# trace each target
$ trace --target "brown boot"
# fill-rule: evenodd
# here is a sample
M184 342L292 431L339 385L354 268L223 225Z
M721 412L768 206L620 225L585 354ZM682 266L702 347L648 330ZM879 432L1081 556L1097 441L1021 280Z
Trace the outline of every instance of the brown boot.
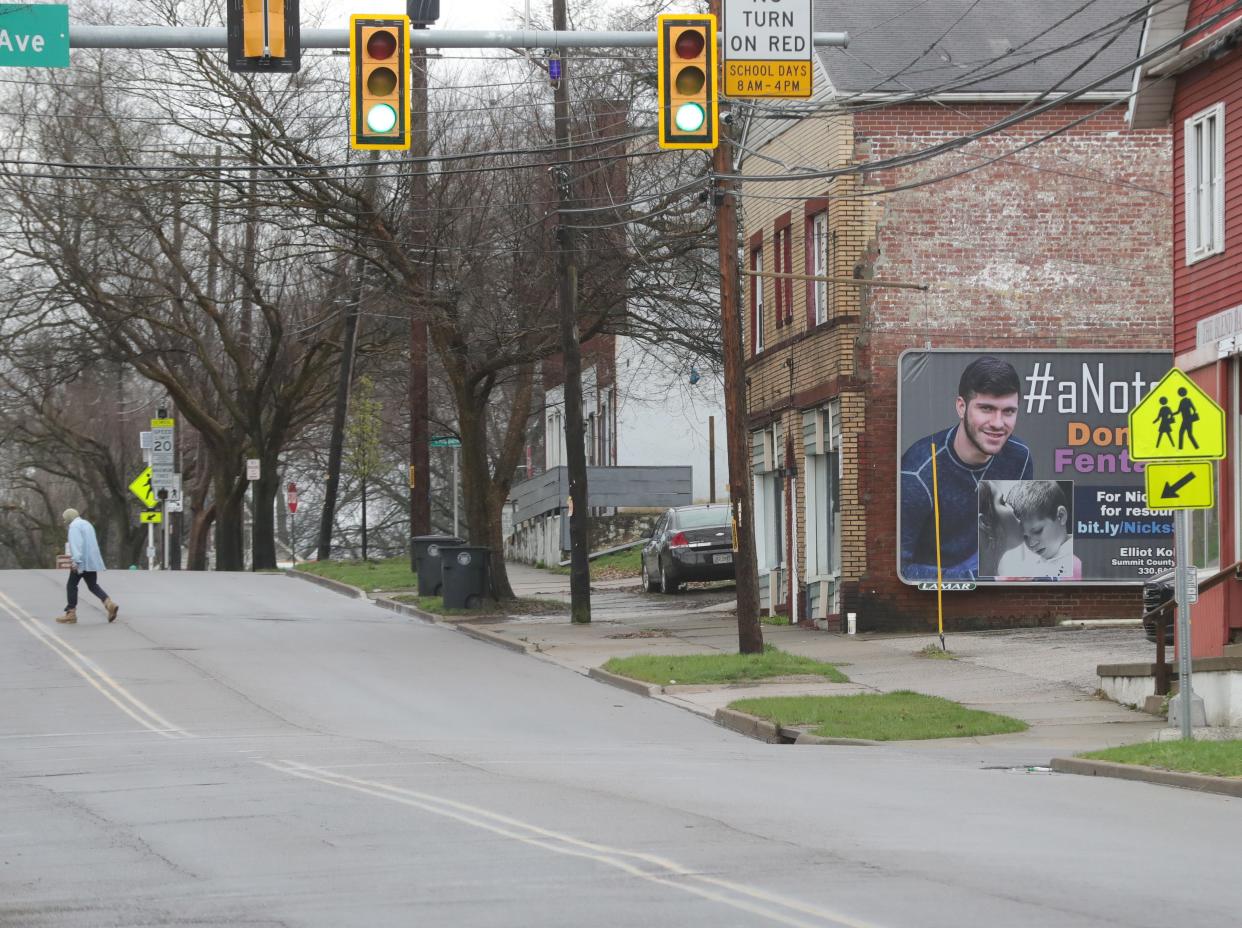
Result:
M76 609L67 609L63 615L57 617L55 621L62 624L74 624L77 622Z
M104 605L107 612L108 622L110 623L114 621L119 611L119 607L110 597L105 600Z

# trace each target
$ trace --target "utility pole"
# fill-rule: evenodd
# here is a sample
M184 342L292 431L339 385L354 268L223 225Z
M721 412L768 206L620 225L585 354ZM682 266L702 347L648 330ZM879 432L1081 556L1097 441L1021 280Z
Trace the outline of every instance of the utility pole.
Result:
M757 567L754 537L752 489L749 475L746 418L747 403L743 359L738 266L738 233L736 199L730 194L734 183L728 176L735 174L731 144L732 126L726 122L721 128L720 144L713 150L713 169L717 177L713 191L717 220L719 259L721 276L720 299L727 446L731 510L735 536L735 564L739 650L742 654L763 652L763 636L759 616ZM710 0L709 11L720 18L722 0Z
M421 293L411 294L409 358L408 362L410 537L429 534L431 530L430 517L430 474L428 422L429 412L427 295L431 287L431 270L427 255L430 204L426 161L415 160L411 167L410 234L415 260L421 262ZM428 91L426 46L411 43L411 87L410 102L411 156L416 159L428 155ZM407 0L407 10L413 30L422 30L438 18L438 4ZM416 572L414 561L414 545L410 544L411 570Z
M558 289L557 294L563 361L567 469L569 477L569 508L571 559L571 621L588 624L591 620L589 548L588 495L582 402L581 360L577 319L577 260L573 231L568 224L573 203L570 144L569 62L567 50L560 49L560 78L554 81L554 122L556 150L554 177L558 193L557 257ZM553 0L553 30L561 33L567 29L566 0Z
M346 304L340 366L329 451L328 469L317 550L318 561L330 560L333 527L343 454L345 423L347 415L352 378L360 306L363 296L366 259L366 239L372 219L369 213L358 216L357 249L354 296ZM362 189L362 206L368 210L375 209L376 196L378 151L372 151Z

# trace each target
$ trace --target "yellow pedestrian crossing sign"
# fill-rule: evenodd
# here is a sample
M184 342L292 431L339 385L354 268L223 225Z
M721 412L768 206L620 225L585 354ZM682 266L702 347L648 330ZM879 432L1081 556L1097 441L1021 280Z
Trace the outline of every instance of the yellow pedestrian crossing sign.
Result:
M129 485L130 490L148 509L156 507L157 501L152 484L152 470L148 465Z
M162 514L157 510L140 513L140 522L143 524L160 524L162 521Z
M1213 461L1186 461L1182 462L1160 462L1148 463L1145 467L1145 477L1148 509L1157 510L1212 508L1215 504L1215 466Z
M1222 459L1226 453L1224 412L1204 391L1179 369L1173 368L1129 414L1129 435L1130 459L1137 461L1154 461L1196 459Z

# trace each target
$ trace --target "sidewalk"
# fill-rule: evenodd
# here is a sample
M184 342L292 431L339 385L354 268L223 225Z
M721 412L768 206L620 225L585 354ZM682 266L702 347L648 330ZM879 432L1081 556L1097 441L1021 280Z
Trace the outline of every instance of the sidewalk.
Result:
M930 659L917 653L938 639L934 634L910 636L843 635L790 626L764 626L764 642L789 652L837 664L852 681L848 684L792 681L741 685L652 688L655 697L710 717L733 700L755 695L843 694L907 689L957 701L969 707L1007 714L1030 724L1028 732L984 738L900 743L908 749L975 753L984 761L992 757L1004 762L1016 752L1045 764L1053 757L1150 739L1167 725L1162 721L1095 696L1094 665L1119 656L1141 661L1148 647L1133 629L1029 629L1004 632L954 633L946 637L955 660ZM613 658L645 653L682 654L737 651L737 622L727 597L707 591L676 596L639 593L637 579L593 584L592 624L573 626L562 616L532 616L485 624L475 630L583 674ZM568 600L569 578L510 563L509 577L518 595Z

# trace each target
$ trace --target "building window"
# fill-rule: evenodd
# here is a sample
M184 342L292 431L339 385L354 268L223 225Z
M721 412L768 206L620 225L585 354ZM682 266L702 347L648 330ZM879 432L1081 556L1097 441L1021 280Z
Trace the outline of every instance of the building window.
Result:
M1186 260L1188 264L1224 251L1224 103L1219 103L1187 119L1184 126L1185 180L1185 216Z
M792 243L791 226L787 223L775 229L773 244L773 256L774 270L777 274L792 275ZM774 282L776 298L775 302L777 325L781 326L792 322L793 303L792 298L793 294L792 279L787 276L775 278Z
M1202 571L1214 574L1220 567L1220 535L1219 512L1217 507L1207 509L1194 509L1189 512L1191 543L1191 559L1195 567Z
M826 211L811 216L807 241L809 252L809 274L815 277L823 277L828 275L828 224ZM809 289L811 308L809 315L813 324L817 325L826 321L828 317L828 282L824 280L813 280Z
M764 284L762 275L764 268L763 254L761 249L752 250L751 268L754 274L751 278L751 301L753 310L752 321L752 347L754 355L764 351Z

